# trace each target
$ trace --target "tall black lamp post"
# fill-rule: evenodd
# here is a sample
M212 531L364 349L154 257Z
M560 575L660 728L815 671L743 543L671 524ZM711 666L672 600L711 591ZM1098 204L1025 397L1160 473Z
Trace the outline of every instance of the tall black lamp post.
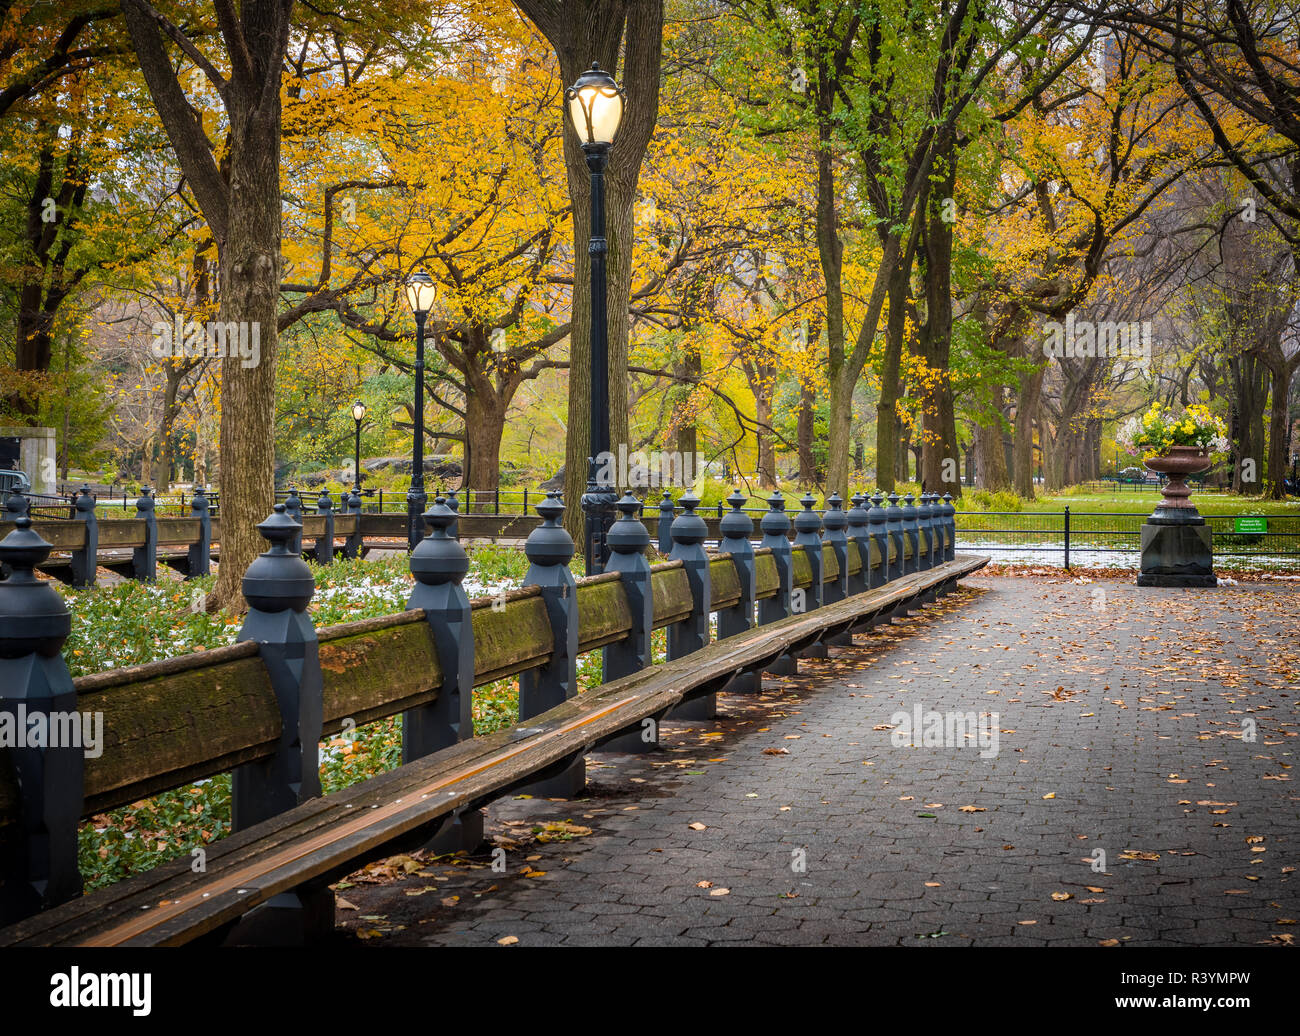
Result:
M352 414L355 424L354 476L354 483L353 492L359 499L361 490L360 457L361 431L362 421L368 409L363 402L357 399L352 406Z
M412 275L406 283L406 297L417 324L416 348L413 450L411 483L407 494L408 548L413 550L423 537L424 529L423 514L427 500L424 488L423 448L424 444L424 340L426 319L435 299L436 285L430 276L422 270Z
M587 490L581 501L586 520L584 553L587 575L601 572L605 560L606 534L617 498L612 464L606 463L610 456L610 432L607 318L606 307L606 253L604 197L604 170L624 112L624 92L611 76L595 63L565 93L569 115L585 154L590 176L591 227L589 240L591 309L590 330L590 451Z

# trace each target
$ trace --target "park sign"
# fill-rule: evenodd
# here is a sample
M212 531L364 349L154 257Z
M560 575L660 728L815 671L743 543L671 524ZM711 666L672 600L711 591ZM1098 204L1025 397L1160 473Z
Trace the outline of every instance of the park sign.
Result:
M1235 517L1234 532L1238 534L1263 534L1267 532L1267 517L1263 515L1239 515Z

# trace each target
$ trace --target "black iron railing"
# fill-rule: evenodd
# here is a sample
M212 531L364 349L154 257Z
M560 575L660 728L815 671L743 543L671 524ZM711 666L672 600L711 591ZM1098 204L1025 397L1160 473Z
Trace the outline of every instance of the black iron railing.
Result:
M1141 527L1148 517L1144 514L1072 511L1068 507L1058 512L956 512L956 528L959 548L992 554L1033 554L1032 560L1052 561L1057 559L1068 569L1072 560L1085 564L1100 554L1139 554L1141 547ZM1237 515L1204 515L1212 531L1215 556L1261 559L1276 558L1294 562L1300 558L1300 515L1264 515L1264 532L1237 532Z

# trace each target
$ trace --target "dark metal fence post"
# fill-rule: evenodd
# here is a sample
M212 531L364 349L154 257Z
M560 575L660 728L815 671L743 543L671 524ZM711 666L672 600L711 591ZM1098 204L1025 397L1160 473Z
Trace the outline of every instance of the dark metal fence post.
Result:
M317 514L324 518L324 527L322 532L316 539L314 550L314 556L317 563L323 565L328 565L332 563L334 551L334 518L332 497L326 488L322 490L317 502Z
M360 557L363 540L362 533L362 496L354 489L350 494L346 488L343 492L342 505L346 513L355 516L355 522L352 530L345 539L342 553L345 559L354 559Z
M301 526L288 515L286 504L276 504L273 513L256 527L271 546L251 563L242 580L242 592L250 607L237 641L255 640L275 694L281 720L281 736L272 758L244 764L231 771L232 831L241 830L271 818L321 794L319 771L319 745L323 722L323 686L316 632L307 608L315 591L311 571L292 545L296 536L301 543ZM242 931L270 932L274 941L296 941L333 928L334 898L328 886L313 883L271 898L242 922Z
M846 512L846 536L850 570L847 575L846 590L849 595L859 594L867 589L870 567L870 548L868 536L868 512L862 507L867 498L859 491L851 497L852 507ZM859 560L859 567L856 573L852 571L852 561L855 555Z
M944 563L944 548L948 539L948 516L944 510L944 498L936 493L930 493L930 523L932 531L932 539L930 555L930 567L935 568Z
M82 548L71 553L71 585L75 587L92 587L96 584L97 570L98 527L95 507L96 502L89 492L88 485L83 484L74 503L75 512L84 524L84 538Z
M905 547L905 554L911 555L905 558L903 571L905 575L917 572L919 564L919 543L918 514L913 494L909 492L905 496L901 516Z
M824 555L821 537L822 523L820 516L812 510L815 500L807 491L799 501L803 509L794 518L795 534L794 547L803 549L809 565L811 576L810 584L801 599L799 587L793 591L793 600L796 605L802 600L802 608L794 607L795 612L808 612L821 606L824 601ZM798 658L823 658L828 656L827 645L819 640L798 652Z
M812 510L815 500L807 491L799 501L803 509L794 518L795 539L794 548L803 548L811 571L811 582L805 595L803 611L812 611L823 603L823 554L820 534L822 527L821 518Z
M156 580L157 525L155 511L155 503L150 487L142 487L136 501L136 519L144 522L144 545L134 548L132 560L132 577L137 580L151 582Z
M619 573L631 617L631 629L625 639L603 649L603 680L607 682L638 672L652 664L653 603L651 570L645 552L650 542L649 532L639 518L642 503L628 492L615 504L620 516L612 523L607 536L610 555L605 571ZM610 740L602 746L604 750L633 753L653 751L658 748L658 718L650 718L635 729Z
M243 577L242 590L250 608L237 641L256 640L279 705L282 727L279 745L272 759L245 764L232 771L232 829L239 830L279 814L321 793L317 756L322 724L322 682L316 633L307 607L314 593L313 575L301 557L292 553L292 543L302 527L288 515L286 504L276 504L272 515L256 527L271 546L254 560Z
M210 571L211 555L211 516L210 505L203 486L198 486L190 503L191 518L199 523L197 540L188 547L187 579L208 575Z
M933 563L934 537L934 518L931 494L924 492L919 497L917 508L919 558L917 567L922 571L930 569Z
M297 556L302 555L302 503L296 486L291 486L285 504L285 510L288 517L299 526L289 544L289 550Z
M888 582L901 578L904 573L904 547L903 538L902 509L899 505L899 498L896 492L891 492L888 497L889 505L886 511L888 537L890 541L892 558L889 567Z
M937 495L928 493L921 493L917 507L918 545L918 571L928 571L935 565L935 553L940 526L935 517L936 507L934 503ZM932 604L937 600L940 590L938 586L931 586L922 593L918 600L923 604Z
M824 531L822 537L823 546L829 545L836 560L838 569L837 574L824 582L823 603L829 604L844 600L848 594L848 545L845 531L848 519L842 507L843 499L836 493L832 493L827 502L827 507L823 515L823 523Z
M870 590L883 586L890 579L890 542L887 530L887 509L884 505L885 499L882 493L877 489L871 499L872 505L868 512L868 534L878 556L876 565L870 569L867 575L867 585Z
M944 563L944 554L946 546L946 535L947 521L945 508L940 494L934 492L931 496L931 505L933 538L931 560L931 567L936 567Z
M946 536L943 557L945 561L954 561L956 532L955 527L955 515L956 511L951 494L945 493L943 497L944 514L946 529Z
M845 531L848 519L842 507L843 499L834 491L829 498L822 518L824 529L822 540L823 546L830 546L837 568L836 575L825 579L823 591L823 604L831 604L844 600L849 592L848 572L849 562L848 553L849 547ZM853 642L852 632L846 631L824 639L824 643L830 645L851 646Z
M749 631L755 627L756 563L751 538L754 532L753 521L742 509L748 500L736 487L726 500L732 509L721 518L719 550L730 555L739 582L740 598L736 605L717 611L717 635L719 640ZM723 689L733 693L753 693L761 690L761 675L755 671L738 675Z
M437 698L431 703L406 710L402 715L402 760L404 764L473 737L472 700L474 677L474 636L470 603L462 584L470 566L465 550L447 532L455 516L439 496L422 517L431 529L411 553L409 566L416 583L406 604L407 610L422 609L434 642L441 678ZM436 853L476 850L483 840L483 816L479 810L456 814L443 825L428 847Z
M540 587L551 631L553 647L551 658L544 666L521 673L519 679L519 717L522 722L561 704L578 693L576 671L578 648L578 623L576 580L569 566L575 552L573 540L558 522L565 509L558 492L549 492L545 500L535 507L543 522L527 536L524 550L531 563L523 583ZM555 776L545 778L528 786L525 792L540 797L574 797L580 793L585 783L585 760L580 756Z
M446 504L453 513L454 517L447 533L454 539L459 539L459 526L458 519L460 511L460 502L458 496L458 490L452 490L446 499ZM472 512L472 507L467 498L467 504Z
M30 502L20 490L15 490L10 492L5 502L5 520L9 522L16 522L18 518L29 515L30 507Z
M667 640L667 658L674 661L706 647L710 637L711 575L709 558L703 544L708 534L707 523L695 512L701 500L689 489L679 500L684 512L673 521L670 559L683 561L692 601L691 612L687 618L668 627ZM679 705L670 712L671 718L689 720L710 719L716 717L716 694L708 693Z
M1069 505L1065 505L1064 510L1064 568L1068 571L1070 567L1070 510Z
M674 519L674 504L670 491L665 488L659 506L659 517L657 530L658 548L659 552L666 557L671 552L673 543L671 531Z
M774 490L768 499L769 509L759 524L764 535L759 546L769 549L775 565L778 579L778 588L775 595L758 601L758 621L760 625L782 620L791 614L792 600L792 546L789 538L790 522L785 512L785 500L779 490ZM793 675L797 673L797 660L789 654L783 654L765 670L774 675Z
M0 583L0 711L11 730L29 731L33 720L44 719L45 730L71 731L74 744L34 744L11 745L3 752L18 784L17 823L0 845L0 926L81 895L82 881L78 866L78 825L84 805L83 790L84 746L78 736L84 729L72 680L60 651L70 632L71 618L62 598L48 583L35 577L34 567L48 558L52 546L31 529L31 519L24 514L17 517L16 526L0 543L0 561L12 574Z

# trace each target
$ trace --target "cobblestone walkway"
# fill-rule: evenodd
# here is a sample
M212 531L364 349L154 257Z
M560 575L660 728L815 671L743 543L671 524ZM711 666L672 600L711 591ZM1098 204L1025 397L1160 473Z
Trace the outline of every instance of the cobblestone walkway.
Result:
M802 661L799 677L766 680L759 696L721 696L717 723L664 726L664 750L652 756L594 754L589 761L590 798L568 802L511 799L489 809L488 832L505 851L503 874L486 857L455 863L400 857L353 876L341 890L338 939L374 945L621 945L1286 944L1299 932L1300 787L1294 778L1300 657L1300 590L1269 583L1186 591L1140 589L1128 582L976 578L936 607L862 636L824 661ZM955 730L956 744L928 747L899 721L917 712L963 713L984 725Z

